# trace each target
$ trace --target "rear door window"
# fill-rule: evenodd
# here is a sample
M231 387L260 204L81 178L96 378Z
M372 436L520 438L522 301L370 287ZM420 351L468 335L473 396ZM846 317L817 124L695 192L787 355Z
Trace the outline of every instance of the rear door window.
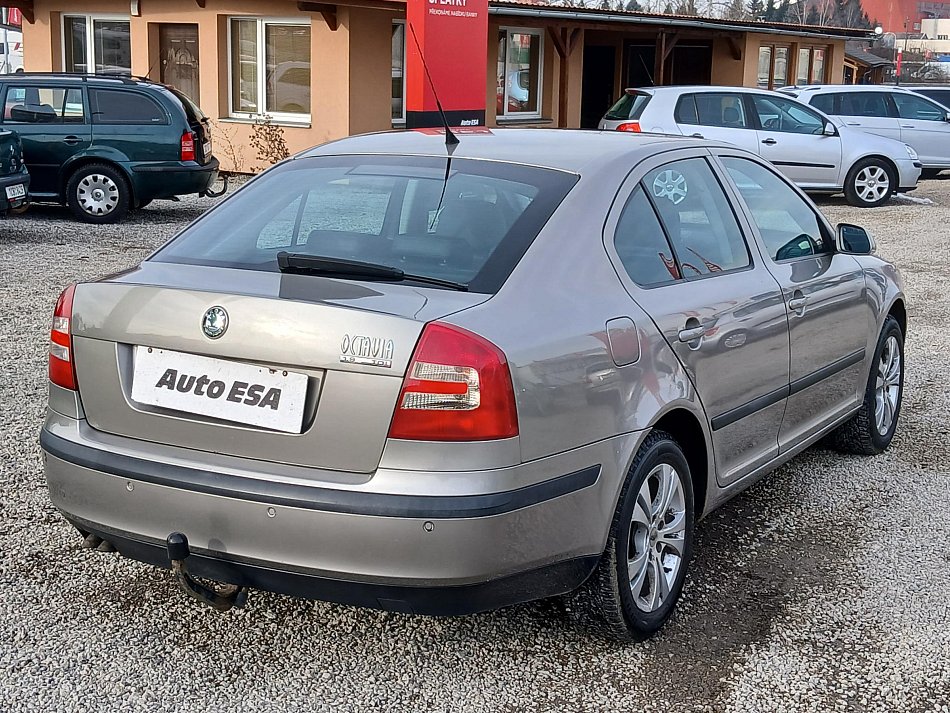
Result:
M733 128L750 128L751 124L748 119L741 94L717 93L702 93L694 95L699 123L700 125Z
M249 184L236 199L227 201L188 228L151 259L162 261L277 272L278 251L394 266L407 273L464 283L475 292L493 292L498 289L578 178L573 173L497 162L454 159L447 182L445 159L426 157L359 156L295 159Z
M947 111L935 103L925 98L908 93L894 92L892 96L900 118L906 119L941 122L946 121Z
M890 112L888 106L886 94L882 92L866 91L868 92L845 92L840 94L840 104L839 113L844 116L865 117L890 117Z
M835 107L835 98L840 95L832 93L827 93L823 94L818 94L812 97L810 103L816 109L830 115L834 115L839 113Z
M751 263L749 252L739 224L719 181L706 160L699 158L673 162L648 172L642 182L643 187L653 204L672 245L680 274L687 279L748 267Z
M8 86L5 98L3 115L5 123L48 124L79 123L85 122L85 113L81 89L41 86Z
M157 102L141 93L127 90L91 89L89 93L93 122L97 124L160 124L167 123L167 117L164 111Z

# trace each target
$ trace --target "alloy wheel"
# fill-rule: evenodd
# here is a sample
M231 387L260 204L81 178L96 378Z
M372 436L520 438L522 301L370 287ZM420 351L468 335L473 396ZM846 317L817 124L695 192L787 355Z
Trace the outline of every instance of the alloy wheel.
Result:
M900 345L897 338L892 335L887 338L879 360L875 391L875 424L880 435L885 436L892 427L899 403L901 384L901 356Z
M648 613L656 611L669 597L683 565L686 543L686 518L685 495L680 475L672 465L663 462L652 469L640 488L633 511L627 553L627 568L634 602L640 610Z
M111 213L119 203L119 188L111 178L102 174L93 173L86 176L81 180L76 188L76 194L77 202L86 213L95 216L102 216Z
M876 165L864 166L857 174L854 183L855 192L864 202L871 203L881 200L887 195L890 185L890 178L887 171L883 167Z

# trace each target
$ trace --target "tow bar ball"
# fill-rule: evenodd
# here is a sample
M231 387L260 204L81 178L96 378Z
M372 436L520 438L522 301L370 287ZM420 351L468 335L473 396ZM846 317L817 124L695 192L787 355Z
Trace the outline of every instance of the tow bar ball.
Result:
M231 584L223 586L219 591L204 585L196 580L188 573L186 561L191 554L187 538L183 533L173 532L166 539L167 553L174 572L182 589L191 597L221 612L227 611L233 608L243 608L246 602L248 591L246 587Z

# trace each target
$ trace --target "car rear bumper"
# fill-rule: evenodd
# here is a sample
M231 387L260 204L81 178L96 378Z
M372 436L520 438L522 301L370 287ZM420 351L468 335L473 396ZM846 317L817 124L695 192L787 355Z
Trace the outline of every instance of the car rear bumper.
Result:
M618 485L596 458L612 448L610 441L546 460L551 477L513 490L426 496L380 493L321 485L240 477L176 459L157 460L147 455L148 443L141 443L141 457L103 449L85 435L84 421L55 416L40 433L51 500L80 531L101 536L126 556L168 568L163 540L174 530L186 534L192 547L189 568L196 576L293 595L398 611L441 615L464 614L568 592L580 585L592 571L602 551ZM465 478L470 485L478 482L473 473L439 473L438 478Z
M0 177L0 213L13 209L24 207L29 204L29 194L30 176L26 171L15 173ZM24 185L24 197L16 199L7 199L6 188L15 185Z
M141 201L164 198L195 193L203 193L217 180L219 169L219 160L213 157L208 163L203 165L192 161L181 161L134 163L129 166L135 195Z

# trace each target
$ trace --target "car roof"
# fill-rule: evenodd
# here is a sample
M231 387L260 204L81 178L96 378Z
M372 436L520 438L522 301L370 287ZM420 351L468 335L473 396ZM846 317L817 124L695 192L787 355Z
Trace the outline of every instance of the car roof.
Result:
M452 152L453 157L509 162L561 170L579 174L590 172L622 159L631 167L640 160L655 153L680 147L694 147L713 143L688 137L659 134L639 134L626 132L560 129L517 128L481 129L474 132L456 128L459 143ZM326 143L298 154L296 158L336 155L412 155L446 157L446 147L442 129L385 132L360 135Z
M12 74L0 75L0 82L7 81L22 84L39 83L50 80L80 83L105 84L110 86L125 85L163 87L163 85L147 78L137 77L125 74L110 75L106 74L90 74L59 72L22 72Z
M903 86L880 85L851 85L844 84L840 85L813 85L801 87L793 86L784 89L798 92L800 96L809 93L831 93L872 91L903 92L908 93L912 90Z
M737 93L773 94L784 96L776 92L762 88L754 87L719 85L675 85L673 86L645 87L633 87L623 90L627 92L636 92L659 95L664 94L707 93L720 93L724 92Z

